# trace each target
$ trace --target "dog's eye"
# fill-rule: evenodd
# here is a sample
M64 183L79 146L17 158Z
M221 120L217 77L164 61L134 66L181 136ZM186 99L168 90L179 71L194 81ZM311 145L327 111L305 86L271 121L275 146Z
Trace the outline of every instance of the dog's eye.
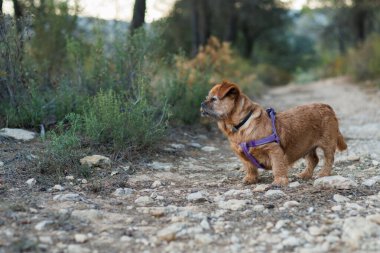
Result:
M213 102L217 100L217 98L216 97L212 97L211 100Z

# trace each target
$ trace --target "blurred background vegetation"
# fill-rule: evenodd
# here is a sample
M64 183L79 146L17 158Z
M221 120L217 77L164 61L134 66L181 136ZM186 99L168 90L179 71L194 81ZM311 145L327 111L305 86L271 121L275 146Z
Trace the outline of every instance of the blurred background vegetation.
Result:
M251 96L258 96L267 87L287 84L291 82L304 83L331 76L348 75L360 81L370 80L380 84L380 0L336 0L304 1L303 9L293 9L296 0L173 0L167 15L150 23L145 22L148 12L146 0L130 1L130 8L120 11L133 13L132 21L108 20L82 16L81 1L41 0L0 0L0 126L31 128L42 132L53 130L48 136L52 142L51 151L59 155L62 149L75 149L82 145L107 147L114 152L137 150L149 147L164 137L168 126L199 123L199 105L211 86L224 78L237 83ZM11 6L12 11L6 14L4 5Z

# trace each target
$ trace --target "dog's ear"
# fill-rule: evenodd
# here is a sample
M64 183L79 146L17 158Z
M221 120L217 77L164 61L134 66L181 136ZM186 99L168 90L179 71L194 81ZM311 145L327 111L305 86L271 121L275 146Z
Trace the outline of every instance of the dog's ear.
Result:
M240 91L239 87L235 84L231 83L227 81L223 81L221 85L218 90L217 95L218 98L221 99L222 99L227 96L232 95L237 97L240 95Z

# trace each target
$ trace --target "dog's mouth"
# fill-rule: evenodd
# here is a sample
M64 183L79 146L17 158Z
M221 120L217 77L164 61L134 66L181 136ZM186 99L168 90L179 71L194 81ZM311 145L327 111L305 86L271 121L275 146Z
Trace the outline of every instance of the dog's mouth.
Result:
M218 119L220 118L219 115L218 115L214 112L203 107L201 107L200 112L201 112L201 116L204 117L212 118L214 119Z

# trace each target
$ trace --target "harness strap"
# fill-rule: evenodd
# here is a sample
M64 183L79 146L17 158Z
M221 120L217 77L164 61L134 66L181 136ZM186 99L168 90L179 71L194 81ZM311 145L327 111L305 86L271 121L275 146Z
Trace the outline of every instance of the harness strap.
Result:
M268 143L275 142L280 143L280 140L277 134L276 128L275 125L275 114L276 114L273 108L269 108L266 110L269 115L271 119L272 129L273 133L270 135L261 139L257 140L252 140L248 142L243 142L239 144L243 151L245 155L256 167L260 168L264 168L264 166L258 162L258 161L254 156L250 154L249 149L249 148L254 147L260 146Z

